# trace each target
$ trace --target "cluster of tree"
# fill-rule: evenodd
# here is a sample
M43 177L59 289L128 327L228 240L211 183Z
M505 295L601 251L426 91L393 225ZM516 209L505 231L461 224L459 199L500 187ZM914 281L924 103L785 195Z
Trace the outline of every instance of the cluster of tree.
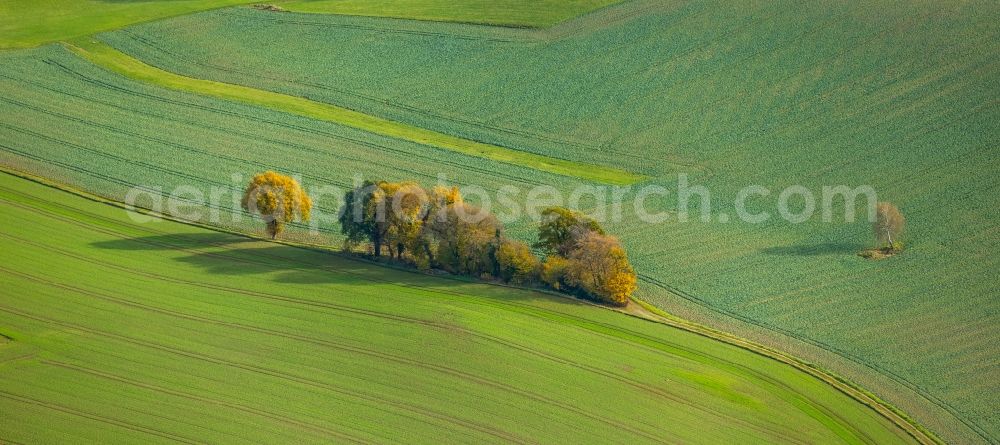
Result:
M505 236L503 224L489 212L465 202L457 188L435 187L429 190L413 182L368 182L347 192L339 220L350 250L365 242L375 257L381 257L385 251L392 259L411 263L422 269L439 269L454 273L521 284L544 283L555 289L573 293L610 304L625 305L636 286L636 276L619 241L606 233L594 220L565 208L549 208L544 211L537 246L547 254L542 262L526 243Z
M577 212L562 207L550 207L543 211L536 247L543 249L547 254L540 271L541 280L554 289L572 291L603 302L622 306L626 305L632 292L636 289L636 274L628 261L626 253L618 239L605 233L597 222Z
M381 257L385 251L393 259L413 264L421 269L438 269L454 273L521 284L543 283L554 289L575 294L614 305L625 305L636 288L636 275L619 240L607 234L596 221L570 209L553 207L543 210L536 247L545 253L544 261L539 259L526 243L507 237L501 222L489 212L465 202L457 188L437 187L428 190L413 182L367 182L347 192L339 220L349 250L365 242L375 257ZM258 215L266 222L266 231L273 238L282 233L287 222L309 219L312 202L297 181L290 177L270 171L255 175L243 193L242 208Z

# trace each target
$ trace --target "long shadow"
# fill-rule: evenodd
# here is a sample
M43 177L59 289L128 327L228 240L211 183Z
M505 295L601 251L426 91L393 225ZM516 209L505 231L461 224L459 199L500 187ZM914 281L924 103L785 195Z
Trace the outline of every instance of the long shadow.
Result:
M840 242L819 243L821 244L803 245L779 246L761 249L760 252L768 255L785 256L814 256L854 254L864 249L863 244Z
M228 245L245 242L252 242L253 240L239 236L223 233L190 233L188 234L180 234L160 235L130 238L126 238L90 243L95 247L104 249L121 250L171 250L181 248L199 248L214 244Z
M175 258L179 262L194 266L208 274L236 276L270 275L269 279L277 283L315 285L330 284L353 286L368 286L381 284L396 285L448 292L455 292L454 286L485 285L476 289L463 289L458 292L511 300L529 300L555 298L542 294L496 286L484 286L488 283L447 276L432 276L403 268L395 268L337 254L278 244L267 243L224 233L193 233L188 234L158 235L97 242L90 244L98 248L131 251L150 250L213 249Z

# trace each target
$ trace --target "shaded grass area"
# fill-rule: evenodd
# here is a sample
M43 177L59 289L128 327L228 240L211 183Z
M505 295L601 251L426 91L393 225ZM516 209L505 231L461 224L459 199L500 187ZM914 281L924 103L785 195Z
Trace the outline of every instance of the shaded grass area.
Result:
M746 440L774 443L906 443L910 438L868 408L818 380L779 362L694 334L571 300L522 290L449 280L384 268L325 253L219 233L166 221L138 224L124 211L4 174L0 176L0 245L8 254L0 270L6 284L0 291L0 328L18 332L18 344L38 352L0 363L1 430L6 440L181 441L399 442L435 442L441 439L482 442L532 442L599 441L715 443Z
M622 0L537 0L531 1L517 0L366 0L295 0L273 2L290 11L308 13L340 14L468 23L520 27L546 27L611 4L617 3Z
M75 53L98 65L131 78L159 86L223 99L239 101L315 119L333 122L375 133L492 160L585 180L618 185L628 185L639 181L644 177L618 169L580 163L468 140L385 119L329 104L289 95L232 84L183 76L165 71L137 60L95 39L84 38L71 41L66 45Z

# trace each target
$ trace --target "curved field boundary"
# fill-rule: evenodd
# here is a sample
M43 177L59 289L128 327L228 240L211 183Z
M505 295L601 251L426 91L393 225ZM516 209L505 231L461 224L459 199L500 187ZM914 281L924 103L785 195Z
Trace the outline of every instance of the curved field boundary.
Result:
M352 110L299 97L237 85L182 76L148 65L105 44L88 38L65 43L66 47L79 56L97 65L130 78L162 87L229 100L252 104L301 116L348 126L378 134L482 158L584 180L617 185L627 185L642 181L644 176L609 167L581 163L478 142L372 116Z
M54 60L46 59L46 63L96 88L106 89L114 92L207 112L220 114L250 121L262 122L295 131L329 138L349 144L354 144L375 150L386 151L410 158L418 158L463 169L502 177L512 181L538 185L543 184L538 180L517 175L490 170L462 163L391 147L387 145L316 128L308 127L205 105L158 96L107 83L76 71ZM247 136L250 134L227 128L217 127L206 123L155 113L148 110L138 110L98 99L87 97L26 79L20 79L0 74L1 78L49 91L55 94L64 95L100 104L125 111L211 130ZM30 105L10 98L0 98L2 100L17 106L28 108L40 113L132 137L139 137L151 142L162 143L159 139L146 136L138 136L133 132L106 125L97 124L85 119L70 116L64 113L37 106ZM295 144L275 139L265 139L270 142L315 154L326 156L334 156L352 161L361 161L378 164L378 160L359 156L349 156L341 152L335 152L301 144ZM399 170L432 179L437 178L400 167ZM189 147L185 147L178 144L167 144L174 148L192 151ZM330 182L329 178L306 175L304 177ZM343 181L335 184L345 186L350 185L350 181ZM467 185L471 184L454 180L456 184ZM260 135L251 135L258 139ZM238 158L229 158L234 161Z
M668 316L655 306L637 299L632 299L642 306L643 315L636 315L642 318L651 319L723 341L786 363L804 371L834 386L843 392L867 405L898 425L920 442L926 444L945 444L936 435L901 410L858 385L832 373L791 355L745 339L692 322L672 316ZM764 328L772 330L838 354L855 362L880 372L885 371L857 359L845 352L831 347L823 343L798 336L792 332L750 319L734 312L708 305L699 298L644 274L639 274L640 280L692 302L738 320ZM888 376L925 397L930 397L910 382L890 372ZM929 398L928 400L954 414L950 407Z
M862 437L871 442L864 432L851 427L849 421L797 392L792 388L775 379L735 362L707 355L700 351L677 343L669 343L642 333L562 313L542 309L532 306L510 302L500 305L488 299L481 299L477 302L501 310L510 310L513 305L519 314L536 317L546 321L558 321L581 328L589 333L611 338L624 344L640 345L653 351L685 356L700 361L713 361L715 366L751 376L755 379L770 385L785 398L829 421L829 426L848 437ZM138 276L201 288L230 292L242 297L261 298L322 308L327 310L348 312L407 323L416 323L446 330L456 330L454 326L441 326L433 322L369 310L361 311L345 306L286 297L278 295L202 283L150 273L75 254L52 246L47 246L14 236L0 234L0 236L21 243L48 249L53 252ZM486 341L492 342L552 361L571 366L632 386L713 416L718 415L713 409L696 405L624 375L595 368L585 364L542 353L502 338L458 328L466 334ZM345 270L287 258L261 254L276 261L301 264L295 270L307 270L310 266L328 269L332 272L349 274L359 279L377 284L384 284L466 299L469 295L436 288L403 284ZM141 240L137 242L163 248L250 264L268 264L270 261L230 256L223 253L205 253L197 249L186 248L167 242ZM44 214L48 217L85 229L121 238L130 236L110 228L100 228L29 206L8 202L8 204ZM133 302L31 277L0 267L0 271L46 283L63 289L130 306L137 306ZM77 209L66 208L72 212L115 225L121 222ZM139 305L146 309L190 319L207 319ZM142 232L169 236L170 232L143 227ZM204 243L205 247L226 247L220 243ZM729 419L750 428L761 429L736 419ZM284 336L292 335L268 330L268 334ZM1 187L5 192L25 196L18 192Z
M618 148L610 144L601 144L579 140L528 128L513 127L439 110L433 110L403 102L394 98L379 96L361 91L346 89L313 80L288 78L269 75L261 72L253 72L213 63L193 59L144 37L129 29L121 29L118 33L158 54L163 57L184 65L193 66L219 73L225 76L251 76L291 87L308 87L365 102L369 104L388 107L394 111L388 116L381 116L391 120L400 115L412 115L435 122L445 122L465 126L478 132L487 132L491 134L499 134L525 141L524 144L534 145L547 144L564 148L572 148L582 151L600 151L634 159L645 159L646 155L629 152ZM659 164L669 166L680 171L691 170L704 175L705 181L715 175L709 167L692 162L666 158L659 160ZM541 184L525 178L518 178L523 181ZM497 176L503 173L492 171L490 175ZM503 144L512 142L499 142ZM74 72L78 76L83 76Z
M393 0L387 1L359 0L337 1L293 0L280 4L283 8L289 11L308 14L330 14L441 22L517 28L541 28L551 26L592 12L623 0L536 0L529 2L514 1L482 0L455 2L447 0L415 0L405 1Z
M614 310L652 322L664 324L715 340L723 342L760 355L794 367L832 386L844 394L864 404L903 430L921 444L944 444L942 440L897 408L883 401L874 394L847 380L790 355L733 335L675 317L668 316L657 309L641 303L642 309L621 310L613 309L587 302L580 302L609 310ZM180 220L145 209L133 209L124 204L92 195L83 191L51 182L33 175L1 167L0 171L74 194L90 200L165 219L238 236L254 239L258 238L237 232L222 230L196 223ZM335 255L337 254L324 247L284 241L277 241L277 243ZM541 318L562 317L574 318L570 314L541 313L547 311L533 307L523 309L539 313L535 314ZM612 335L603 331L602 326L587 327L580 326L599 334ZM646 339L641 333L622 332L621 335ZM436 293L451 294L444 289L432 289ZM667 345L675 348L686 349L681 345ZM347 257L355 261L368 262L354 257ZM508 305L512 309L521 305L515 304ZM568 298L564 295L546 292ZM456 278L455 281L468 281ZM592 320L587 324L596 324ZM366 278L375 281L371 276ZM416 274L420 272L410 271Z
M310 87L394 108L398 110L427 118L470 126L481 130L549 143L575 147L584 150L608 149L598 144L585 141L568 139L559 135L546 133L525 128L516 128L445 111L430 109L402 102L387 96L379 96L362 91L350 90L308 79L292 79L270 75L262 72L256 72L251 75L260 78L289 85ZM193 59L150 40L130 29L123 29L116 32L140 44L169 58L188 65L196 66L226 74L246 76L252 74L247 71L217 64Z
M873 439L864 432L855 428L844 418L780 381L733 361L712 356L682 344L652 337L636 331L571 315L516 303L499 304L487 298L477 299L479 304L484 304L499 310L509 310L516 306L515 313L539 318L544 321L555 321L580 328L592 335L598 335L627 345L640 346L655 352L681 356L749 376L760 382L770 385L780 397L810 413L847 441L857 438L867 443L873 443ZM540 352L497 337L473 331L462 330L467 334L549 360L581 369L630 385L711 415L714 411L701 406L695 405L621 374L594 368L583 363L572 361ZM370 282L417 289L466 299L471 296L436 288L431 289L418 285L404 285L330 267L331 271L350 274ZM25 209L34 209L51 217L87 230L100 232L120 238L130 236L110 228L101 228L26 205ZM264 264L268 262L212 252L211 256L230 261ZM156 241L142 240L141 242L191 253L198 253L202 251ZM66 208L70 211L117 225L121 222L74 208ZM297 263L307 267L315 264L282 257L273 257L278 261ZM134 306L115 297L101 296L84 291L88 295L107 300L113 300ZM220 286L217 290L233 291L245 297L248 291ZM80 289L54 283L49 283L64 289L81 293ZM146 274L134 269L112 266L128 273ZM396 320L406 322L418 322L422 320L396 316ZM160 230L143 228L145 233L171 234ZM16 241L41 246L27 240L10 237ZM216 243L209 243L205 246L225 247ZM386 315L375 312L371 314L380 318ZM92 260L73 255L78 259L90 262ZM184 282L198 287L203 283ZM179 282L173 278L161 277L172 282ZM4 190L19 195L23 194L4 188ZM21 207L23 205L11 202L10 205ZM13 275L26 277L18 272ZM760 429L750 425L744 425L756 429ZM303 301L296 298L291 301ZM106 262L99 262L108 267Z

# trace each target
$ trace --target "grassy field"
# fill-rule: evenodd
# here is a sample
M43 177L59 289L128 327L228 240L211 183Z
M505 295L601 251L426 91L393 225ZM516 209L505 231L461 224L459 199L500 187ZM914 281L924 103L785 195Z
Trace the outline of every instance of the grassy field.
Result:
M248 2L240 0L154 0L148 1L96 0L6 0L0 3L0 49L8 48L29 47L64 39L79 37L119 28L136 23Z
M731 318L733 328L805 354L829 352L843 359L837 370L866 382L955 440L995 441L1000 432L994 413L1000 392L993 376L1000 375L997 285L997 180L1000 110L995 79L999 73L995 2L906 2L872 0L834 7L786 2L628 2L543 30L516 30L345 17L220 10L132 28L101 36L102 40L150 64L181 74L302 96L443 133L578 162L614 165L674 188L676 171L701 172L698 182L713 191L713 215L732 212L731 203L740 188L755 183L776 191L798 183L817 193L823 185L873 185L883 199L898 203L910 221L906 254L890 261L867 262L854 255L871 242L864 223L711 223L617 224L611 230L623 236L644 279L643 296L661 306L707 322ZM774 196L760 206L773 212ZM258 31L249 36L241 32L249 25Z
M295 0L274 2L285 9L296 12L353 15L471 23L520 27L546 27L605 6L616 3L622 0L537 0L531 1L517 0L374 0Z
M732 211L728 205L741 187L754 183L776 190L799 183L817 192L822 185L874 185L882 198L898 203L910 221L905 254L887 261L867 262L853 255L870 243L866 223L713 223L612 224L611 231L622 236L642 277L641 297L672 311L794 352L861 382L954 442L997 442L1000 430L995 408L1000 402L1000 330L997 270L1000 107L996 80L1000 75L997 4L988 2L870 0L840 5L793 2L671 2L634 0L541 30L228 9L150 23L98 36L101 40L153 67L186 76L304 98L425 131L577 163L608 165L674 188L674 173L685 172L713 191L713 218ZM353 174L430 183L442 172L454 183L488 188L548 184L569 191L579 180L254 106L160 88L102 70L60 47L0 52L0 161L119 200L136 183L168 190L183 183L236 191L244 184L228 177L269 168L301 174L305 182L349 185ZM508 227L524 238L533 228L524 220ZM320 242L336 242L336 227L326 224ZM245 221L224 226L249 233L259 229ZM337 200L324 196L318 206L335 210ZM24 46L13 37L3 45Z
M299 97L230 84L181 76L148 65L91 38L83 38L71 41L66 45L77 54L102 67L134 79L172 89L225 99L243 102L314 119L332 122L391 137L505 163L590 181L619 185L627 185L643 180L642 176L613 168L574 162L472 141L368 115L344 108Z
M568 299L520 290L441 279L372 265L321 252L259 241L161 220L139 224L126 211L0 173L0 247L5 253L0 294L0 411L0 440L19 442L206 442L251 441L432 443L443 437L469 442L636 442L903 443L911 439L875 412L819 380L773 360L701 336Z

